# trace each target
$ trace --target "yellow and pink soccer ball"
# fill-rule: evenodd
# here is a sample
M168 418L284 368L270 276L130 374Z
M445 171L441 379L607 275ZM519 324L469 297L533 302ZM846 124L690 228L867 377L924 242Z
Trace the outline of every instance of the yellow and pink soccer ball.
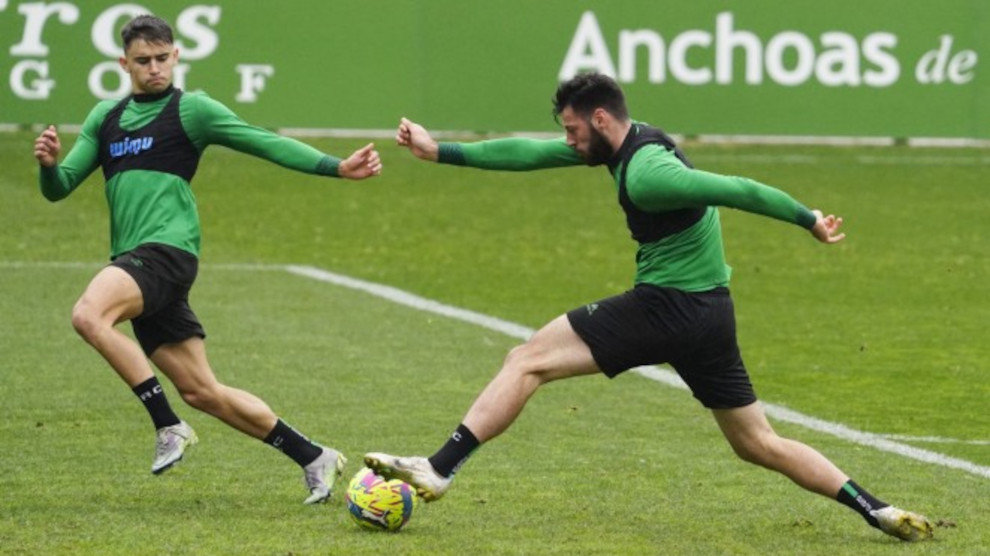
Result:
M356 523L364 528L394 532L398 531L408 522L418 502L414 488L401 480L387 480L375 474L373 470L364 467L350 481L345 497L349 513Z

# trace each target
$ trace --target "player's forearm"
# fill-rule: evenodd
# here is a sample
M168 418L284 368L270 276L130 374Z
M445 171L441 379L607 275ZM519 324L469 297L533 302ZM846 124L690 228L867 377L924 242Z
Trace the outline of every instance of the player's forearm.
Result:
M810 230L816 221L815 217L808 208L783 191L748 178L729 176L722 176L700 172L707 184L701 188L713 205L724 206L766 216L799 225Z
M78 138L72 148L61 163L48 167L39 165L39 183L42 194L50 201L54 202L66 197L88 177L98 166L96 141L95 142L88 126L84 124L83 132ZM87 124L91 123L88 118Z
M262 142L260 151L257 155L287 168L311 174L335 177L339 177L340 158L324 153L311 146L291 138L279 136L273 133L271 140Z
M748 178L722 175L671 165L652 172L647 179L638 180L637 184L629 188L630 197L640 209L658 212L690 207L709 206L724 206L766 216L799 225L810 230L816 220L812 212L785 192Z
M569 166L582 163L577 154L560 140L540 140L525 138L504 138L470 143L439 143L438 162L494 170L522 171Z
M223 140L218 142L236 150L262 158L287 168L310 174L339 177L340 159L322 152L300 141L279 135L263 129L245 125L239 129L228 131Z
M814 226L816 219L813 213L805 206L783 191L763 184L747 178L731 177L734 187L718 190L712 194L712 204L729 207L795 224L809 230Z
M96 167L95 161L90 160L88 150L84 148L75 148L61 165L57 164L51 167L39 165L39 183L42 194L51 202L55 202L64 198L77 188Z
M49 167L41 165L39 167L39 181L40 189L44 197L49 201L54 202L62 199L69 195L73 189L72 184L58 165Z
M220 144L244 153L259 157L287 168L310 174L333 176L339 176L340 159L322 152L300 141L279 135L269 130L248 124L224 105L204 95L190 94L183 97L180 112L184 127L197 148L203 149L210 144Z

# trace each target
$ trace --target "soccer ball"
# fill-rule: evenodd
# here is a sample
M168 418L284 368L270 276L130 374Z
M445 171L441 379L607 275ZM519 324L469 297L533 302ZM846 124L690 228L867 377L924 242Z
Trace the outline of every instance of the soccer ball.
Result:
M382 477L375 474L373 470L364 467L350 481L345 497L349 513L356 523L364 528L394 532L400 530L409 520L418 502L415 491L409 484L396 479L387 481Z

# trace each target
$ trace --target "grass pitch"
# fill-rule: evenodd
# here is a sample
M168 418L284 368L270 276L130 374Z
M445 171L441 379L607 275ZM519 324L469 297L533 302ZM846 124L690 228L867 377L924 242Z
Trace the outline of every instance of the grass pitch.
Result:
M154 434L142 407L101 359L75 336L67 319L72 304L107 255L107 211L98 175L62 203L48 204L38 191L29 133L0 134L0 270L4 286L0 292L0 392L5 418L0 424L0 553L200 553L603 553L736 554L987 553L990 539L990 478L883 452L793 425L775 424L780 432L815 445L879 498L926 513L941 524L935 542L908 547L865 526L853 511L800 490L781 477L735 460L707 413L688 394L634 375L570 379L543 387L511 430L476 453L442 502L421 506L400 535L367 533L349 522L340 493L325 507L304 507L300 472L286 457L184 406L169 386L172 403L203 440L176 469L158 478L149 474ZM291 424L350 456L346 479L358 470L365 450L429 454L445 439L516 339L279 270L276 265L306 264L396 287L534 328L574 306L623 291L631 284L634 251L605 171L582 168L517 174L478 171L423 164L388 144L381 144L386 173L376 181L352 183L299 175L215 146L207 153L194 184L204 225L203 265L191 302L207 328L210 359L221 381L257 393ZM795 227L724 209L722 215L743 353L761 398L853 429L916 438L902 442L990 467L988 292L990 249L985 241L990 157L985 151L687 146L696 166L749 176L785 189L807 204L845 216L848 239L835 247L822 246ZM343 155L359 141L313 141L326 151Z

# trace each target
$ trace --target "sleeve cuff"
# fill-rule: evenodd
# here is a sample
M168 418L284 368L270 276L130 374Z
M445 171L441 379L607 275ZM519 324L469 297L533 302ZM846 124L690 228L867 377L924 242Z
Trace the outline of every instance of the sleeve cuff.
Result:
M340 177L339 172L339 166L341 162L341 159L326 154L319 162L316 169L316 174L336 177Z
M59 168L57 164L50 167L45 166L39 164L40 175L43 180L57 180L59 173Z
M813 228L817 220L816 216L810 210L805 207L801 206L798 214L796 223L801 226L809 230Z
M459 143L439 143L438 147L438 162L442 163L462 166L466 165L462 147Z

